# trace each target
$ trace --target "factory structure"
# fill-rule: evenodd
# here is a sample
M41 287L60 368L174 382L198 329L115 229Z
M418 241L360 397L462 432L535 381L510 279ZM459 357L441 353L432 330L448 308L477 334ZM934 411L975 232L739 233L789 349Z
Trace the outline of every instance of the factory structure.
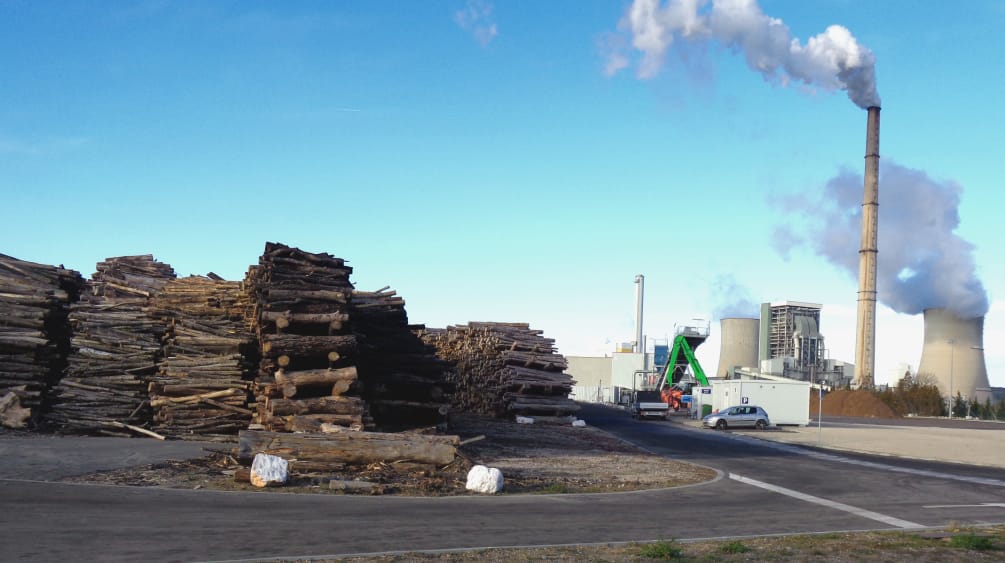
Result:
M856 387L856 365L829 356L821 321L822 304L797 301L761 303L760 317L733 317L719 319L720 351L717 367L704 366L708 377L715 380L747 380L798 381L826 389ZM946 398L959 396L968 401L997 400L1002 391L990 387L984 355L983 334L984 317L962 318L949 310L933 308L924 310L924 343L918 368L914 373L907 364L899 366L900 372L933 380ZM579 384L573 393L578 401L620 403L635 389L662 375L669 360L669 340L653 340L647 345L637 326L637 341L620 343L612 353L604 357L568 357L568 372ZM710 335L711 323L697 320L675 327L675 333L684 335L692 349L698 349Z
M958 395L967 400L982 403L992 398L993 391L989 383L984 353L983 336L984 317L963 318L947 309L931 308L924 311L924 342L917 375L934 378L943 396L953 398Z
M702 366L710 378L720 380L756 379L784 382L795 381L832 388L849 386L854 376L854 365L829 358L820 322L822 305L796 301L762 303L760 318L724 318L718 323L721 331L719 362L714 372L710 366ZM682 335L692 350L698 349L709 337L712 324L699 318L689 322L675 326L672 339L654 340L647 345L638 320L636 326L636 341L619 344L611 354L604 357L568 357L568 372L578 383L575 393L577 401L624 403L634 389L650 386L666 372L673 338ZM687 369L685 360L678 358L674 369ZM636 276L636 285L641 286L643 276ZM639 290L636 295L638 302L644 298ZM637 316L643 309L637 304Z
M719 362L715 375L724 379L755 378L782 378L819 384L829 387L843 387L849 385L854 375L854 365L828 357L820 321L822 305L795 301L762 303L760 318L721 318L721 336Z
M787 301L761 304L760 318L720 318L721 339L719 363L715 371L706 374L718 380L755 379L805 383L815 388L875 388L875 342L877 291L880 108L878 104L867 107L866 147L859 260L855 360L854 364L830 358L821 327L821 304ZM924 309L924 346L916 375L935 380L943 396L951 401L957 396L979 402L1005 395L1002 391L990 387L985 363L983 341L983 317L963 318L946 309ZM640 274L636 278L636 333L634 342L620 345L611 357L599 358L568 357L569 372L579 384L576 399L619 403L641 384L650 384L661 377L668 362L669 342L653 342L651 352L647 349L642 326L644 278ZM709 337L710 324L693 324L675 327L674 338L685 334L692 351ZM899 368L897 379L910 372Z

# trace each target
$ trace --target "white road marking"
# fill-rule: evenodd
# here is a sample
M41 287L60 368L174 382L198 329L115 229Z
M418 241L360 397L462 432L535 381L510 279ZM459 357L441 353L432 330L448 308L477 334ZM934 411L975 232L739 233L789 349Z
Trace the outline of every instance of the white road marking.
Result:
M878 521L893 526L904 528L923 528L923 525L889 516L852 506L773 485L731 473L729 477L734 480L805 501L840 510L862 517Z
M1005 481L998 479L960 475L922 469L909 468L869 461L853 459L839 455L809 450L797 445L774 442L764 439L755 438L762 445L783 451L800 454L817 459L861 466L871 468L935 478L953 480L988 486L1005 487ZM856 452L868 455L880 455L866 452Z
M978 504L971 504L949 505L924 505L923 508L953 508L976 507L996 507L1005 508L1005 503L982 503Z

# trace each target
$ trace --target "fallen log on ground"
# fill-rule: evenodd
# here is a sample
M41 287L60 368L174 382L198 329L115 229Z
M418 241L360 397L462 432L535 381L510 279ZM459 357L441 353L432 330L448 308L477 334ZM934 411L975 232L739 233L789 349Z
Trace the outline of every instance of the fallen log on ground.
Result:
M285 459L312 462L343 463L357 465L378 462L412 462L442 466L454 461L460 441L458 436L427 435L404 433L392 433L355 432L310 434L294 434L246 430L240 432L238 454L240 460L246 464L250 463L258 452L275 455Z

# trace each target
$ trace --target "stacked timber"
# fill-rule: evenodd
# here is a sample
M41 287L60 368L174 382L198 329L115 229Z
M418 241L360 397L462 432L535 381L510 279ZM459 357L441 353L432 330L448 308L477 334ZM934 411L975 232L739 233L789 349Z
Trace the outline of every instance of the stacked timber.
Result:
M77 300L84 282L79 273L68 269L29 262L0 254L0 398L7 398L0 409L0 424L13 427L21 427L38 416L49 387L56 382L65 367L70 341L68 318L71 303Z
M349 324L349 302L354 288L348 279L352 271L343 260L324 253L311 253L277 243L267 243L258 265L250 268L245 283L253 299L251 310L252 326L259 342L261 358L254 387L256 412L254 422L274 431L316 431L325 423L360 429L369 420L355 383L358 378L355 362L358 348L358 341Z
M425 427L444 423L449 409L449 396L454 386L445 379L452 366L436 356L436 349L424 342L415 332L422 329L422 325L409 325L404 300L386 287L373 292L353 291L351 303L351 312L354 330L360 337L360 351L357 363L360 376L361 392L377 427L386 430Z
M63 379L53 388L51 409L45 416L47 421L63 430L114 435L130 435L134 432L149 433L145 428L150 422L147 392L148 381L157 371L157 362L165 329L163 323L147 314L150 297L176 275L169 265L157 261L150 255L109 258L97 265L97 271L87 283L80 301L71 307L69 318L73 333L67 367Z
M251 364L246 358L256 355L253 335L247 330L244 315L248 299L240 283L199 276L192 276L169 281L153 298L149 313L165 323L164 345L157 373L149 378L148 388L152 417L152 429L164 436L193 439L233 440L239 430L247 427L254 412L248 408Z
M424 340L436 347L439 356L456 364L452 376L457 388L453 396L453 405L462 411L499 416L526 416L567 417L578 411L580 407L568 397L575 382L564 371L567 366L565 358L556 352L553 340L544 338L541 331L533 330L526 323L471 323L440 329L429 329L421 333Z

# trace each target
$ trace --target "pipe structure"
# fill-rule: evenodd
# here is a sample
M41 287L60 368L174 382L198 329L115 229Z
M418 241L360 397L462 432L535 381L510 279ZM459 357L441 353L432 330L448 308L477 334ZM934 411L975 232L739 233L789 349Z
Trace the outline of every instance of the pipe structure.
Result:
M868 107L864 184L859 272L855 371L853 385L857 388L874 388L876 306L877 296L878 212L879 202L878 195L880 106Z
M644 353L643 332L643 312L644 290L644 277L641 273L635 276L636 292L636 337L634 349L636 353Z

